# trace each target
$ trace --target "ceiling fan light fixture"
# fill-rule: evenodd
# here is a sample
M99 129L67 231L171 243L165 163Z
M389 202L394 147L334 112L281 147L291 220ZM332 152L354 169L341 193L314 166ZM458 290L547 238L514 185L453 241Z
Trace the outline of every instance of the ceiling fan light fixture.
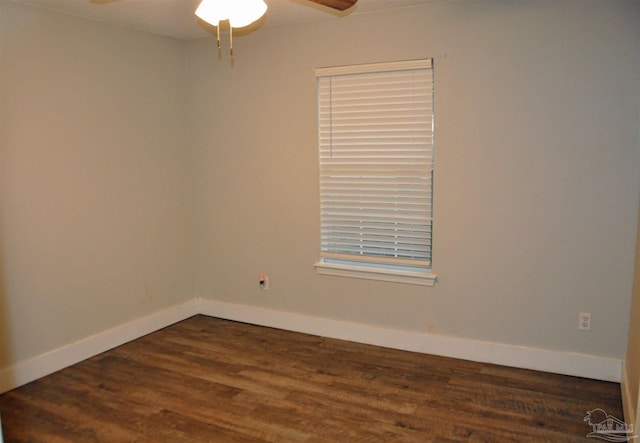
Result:
M262 0L203 0L194 13L203 20L215 26L219 26L219 22L225 20L229 20L230 26L238 28L245 27L256 21L264 15L267 9L266 3Z

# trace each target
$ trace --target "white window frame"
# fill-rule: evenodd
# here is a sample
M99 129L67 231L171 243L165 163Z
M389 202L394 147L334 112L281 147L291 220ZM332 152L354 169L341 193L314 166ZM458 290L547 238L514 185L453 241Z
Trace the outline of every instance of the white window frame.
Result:
M321 202L321 243L320 260L314 265L319 274L431 286L435 284L437 276L432 273L431 250L432 245L433 157L433 59L320 68L315 70L318 86L318 113ZM348 82L362 79L366 82L379 79L383 81L397 73L403 76L416 72L422 77L421 86L431 83L422 90L428 97L417 118L420 136L411 142L410 150L419 150L418 156L420 166L411 168L418 171L419 179L417 203L412 200L411 204L416 206L420 215L419 228L410 228L408 252L397 253L393 256L391 244L397 243L400 237L397 233L392 236L395 240L384 242L380 254L367 253L365 249L371 250L370 241L367 247L350 246L351 239L346 240L335 232L345 230L344 225L337 229L329 227L339 218L344 218L344 213L334 216L333 196L328 198L330 185L337 183L331 176L335 163L340 167L341 163L332 161L334 155L347 155L346 150L371 146L367 154L385 158L375 150L387 150L399 149L393 142L389 142L390 149L380 139L371 138L370 126L361 130L364 125L359 122L349 127L349 137L362 137L343 151L339 151L347 142L335 142L342 136L333 128L341 123L351 124L349 119L340 120L333 113L338 87L333 85L336 79ZM366 199L375 198L373 211L390 212L379 207L388 204L377 191L370 191L366 198L360 195L355 198ZM380 229L371 227L369 222L360 221L355 229L359 232L375 230L377 234ZM369 100L377 95L377 89L369 89L365 94ZM387 124L392 123L396 133L397 121L393 122L389 112ZM409 212L404 204L401 209L393 209L395 213ZM388 166L378 166L382 170ZM343 200L338 205L346 205Z

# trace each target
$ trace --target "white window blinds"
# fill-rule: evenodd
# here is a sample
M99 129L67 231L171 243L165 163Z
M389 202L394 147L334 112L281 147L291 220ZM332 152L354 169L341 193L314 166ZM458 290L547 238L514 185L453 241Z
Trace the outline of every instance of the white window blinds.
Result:
M317 69L319 131L321 227L321 262L424 272L431 267L432 219L433 125L433 78L432 59L415 61Z

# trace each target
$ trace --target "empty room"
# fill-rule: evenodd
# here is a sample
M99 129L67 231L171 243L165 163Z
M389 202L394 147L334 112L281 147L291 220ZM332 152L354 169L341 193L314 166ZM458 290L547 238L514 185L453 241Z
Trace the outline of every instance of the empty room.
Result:
M640 420L640 249L638 245L640 189L640 0L265 0L266 7L248 24L229 16L196 16L200 0L0 0L0 442L172 441L321 442L579 441L635 438Z

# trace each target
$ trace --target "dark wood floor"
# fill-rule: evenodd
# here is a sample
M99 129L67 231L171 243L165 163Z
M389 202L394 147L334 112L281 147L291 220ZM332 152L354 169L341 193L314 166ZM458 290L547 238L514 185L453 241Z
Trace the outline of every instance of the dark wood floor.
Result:
M204 316L196 316L46 377L0 396L0 409L6 442L350 442L559 442L594 441L585 437L592 429L583 420L588 410L599 408L622 420L620 390L617 384L399 351L221 320Z

